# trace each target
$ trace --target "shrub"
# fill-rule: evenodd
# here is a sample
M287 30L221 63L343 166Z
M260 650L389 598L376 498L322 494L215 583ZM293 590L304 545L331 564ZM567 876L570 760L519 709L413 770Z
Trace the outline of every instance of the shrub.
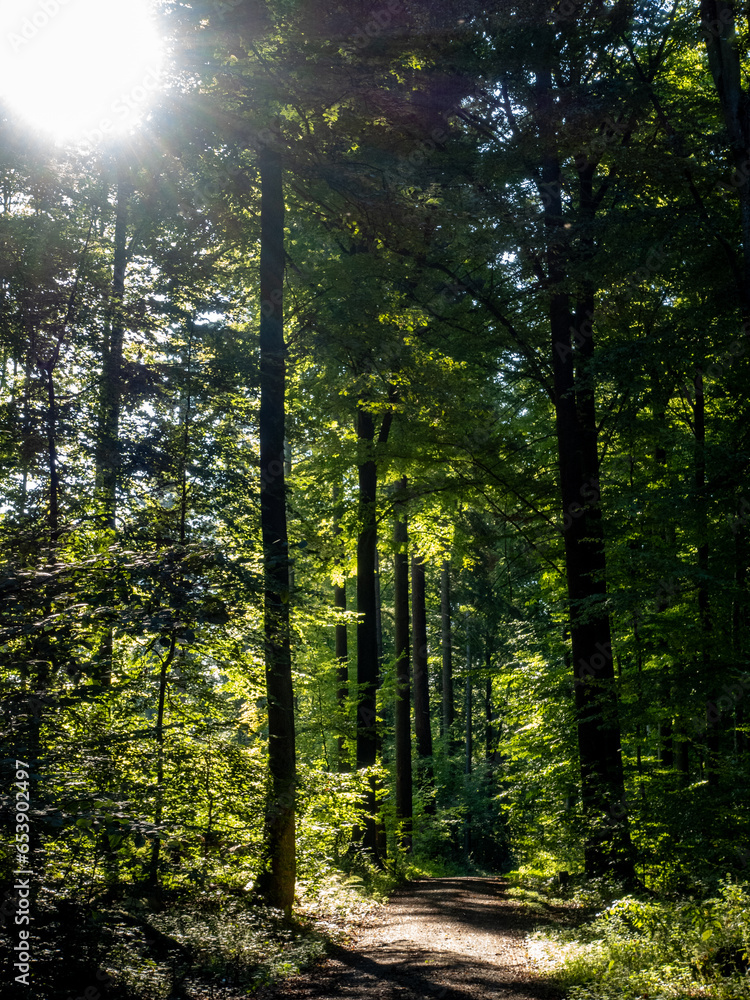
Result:
M567 987L572 1000L639 1000L644 996L675 1000L696 996L728 1000L750 999L750 895L747 885L728 881L722 882L718 897L704 900L689 899L675 902L639 899L629 895L618 899L587 924L574 930L536 936L531 943L531 951L542 968Z

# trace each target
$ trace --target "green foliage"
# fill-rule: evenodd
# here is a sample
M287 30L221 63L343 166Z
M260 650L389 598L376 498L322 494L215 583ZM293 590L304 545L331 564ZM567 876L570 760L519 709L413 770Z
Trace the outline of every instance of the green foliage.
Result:
M750 967L750 886L732 881L723 881L717 897L675 901L647 900L626 896L616 900L589 922L572 930L535 936L532 953L542 964L542 968L566 987L566 995L576 1000L607 1000L616 996L631 1000L656 995L675 999L687 996L704 996L725 1000L737 1000L750 995L747 972Z
M66 996L84 983L105 984L109 995L128 1000L163 1000L182 990L232 988L251 993L268 984L295 974L300 969L321 959L329 940L343 936L342 912L321 899L293 924L286 923L278 912L267 909L256 897L216 887L182 896L171 894L158 901L148 896L127 895L114 902L106 897L90 901L45 893L39 912L39 939L35 947L37 962L31 996ZM66 962L63 970L56 948L65 947ZM360 894L355 899L363 913L367 902ZM356 913L356 904L349 891L351 912Z

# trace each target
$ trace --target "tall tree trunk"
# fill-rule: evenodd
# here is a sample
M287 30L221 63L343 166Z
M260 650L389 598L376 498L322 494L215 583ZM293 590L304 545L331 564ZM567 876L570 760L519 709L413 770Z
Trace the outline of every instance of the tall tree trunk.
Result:
M632 880L634 872L625 800L617 700L609 615L606 606L606 561L600 497L598 442L594 381L594 294L584 288L574 312L567 286L569 258L575 251L569 246L570 234L564 220L560 163L555 153L544 157L541 183L547 239L547 265L550 294L549 311L564 542L583 805L588 821L588 834L584 848L586 873L592 877L612 873ZM546 68L537 75L538 107L549 150L554 140L554 126L558 113L553 101L551 72ZM580 222L592 224L596 209L593 191L594 165L584 164L579 171Z
M157 827L162 824L163 816L164 769L164 718L166 698L170 667L174 659L176 648L176 632L171 633L170 647L160 666L156 724L154 736L156 744L156 763L157 767L156 786L156 799L154 813L154 822ZM161 841L158 835L153 840L148 875L148 884L154 888L158 887L158 876Z
M54 639L55 631L44 630L27 640L30 680L27 704L24 708L26 719L26 748L23 759L29 766L29 794L31 802L39 804L42 791L41 768L44 757L43 736L44 710L51 681L59 668L57 646ZM36 332L32 330L29 339L31 353L46 384L47 406L45 425L47 444L47 468L49 483L47 515L47 569L57 563L57 549L60 536L60 480L57 437L58 431L58 408L54 377L58 352L53 352L44 361L37 352ZM26 865L40 877L45 863L38 824L32 824L29 833L29 852ZM52 616L58 584L52 580L43 586L42 618L49 620Z
M412 849L412 830L413 796L412 780L410 670L409 649L410 645L409 598L408 529L402 498L394 504L395 515L394 528L394 599L396 678L395 733L396 781L396 814L401 828L401 846L409 853ZM401 498L405 495L407 481L405 476L399 485L398 493Z
M261 231L260 410L259 425L261 480L260 506L264 557L264 638L269 730L269 787L266 807L264 852L267 869L259 880L259 887L269 904L291 915L296 881L295 820L296 769L294 705L290 641L289 570L285 476L285 393L286 369L283 327L284 234L284 205L281 155L265 146L260 152L261 204Z
M466 626L466 665L465 688L465 762L464 766L465 776L465 789L468 796L470 777L472 772L473 750L473 732L472 675L472 660L471 641L469 631L469 619L467 611ZM471 827L471 813L467 806L464 827L464 850L467 855L470 853L472 844Z
M58 410L54 379L54 364L51 360L47 373L47 400L48 404L47 427L49 490L48 523L49 535L50 558L53 560L60 532L59 502L60 498L60 482L57 438Z
M426 798L425 811L431 813L435 812L434 789L433 749L430 713L429 679L427 634L425 564L421 556L417 553L412 556L412 651L414 698L414 722L417 752L421 767Z
M120 454L119 431L121 415L123 350L125 329L124 304L126 273L128 258L127 235L131 188L124 170L119 169L115 222L113 274L107 313L103 358L96 456L96 478L97 498L102 525L114 531L116 518L116 494L119 477Z
M191 420L193 400L192 369L194 326L192 319L188 324L188 345L186 361L187 375L187 384L184 391L184 414L182 432L180 467L179 541L181 546L186 545L187 535L188 494L189 487L187 475L191 442Z
M669 651L669 644L665 636L656 640L658 653L665 654L658 684L663 715L658 724L660 761L664 769L672 770L675 762L675 743L676 735L674 725L675 705L677 701L675 684L667 658ZM666 475L668 453L662 443L658 443L654 451L654 485L663 489L667 486ZM656 403L653 416L658 427L665 427L667 423L666 408L669 396L665 397L658 378L654 376L652 390ZM640 680L643 660L641 648L639 609L635 608L633 616L633 632ZM671 552L675 549L674 526L666 523L659 533L661 543ZM664 613L669 605L668 593L662 586L656 594L655 609L658 613ZM630 544L632 551L637 551L640 543L634 539ZM639 698L643 694L639 686ZM631 464L631 489L632 485L632 468Z
M748 18L747 5L741 5L725 0L701 0L700 9L709 65L724 118L729 140L729 155L734 166L733 185L739 201L739 218L742 246L742 267L732 267L738 287L738 292L745 334L750 328L750 94L744 81L743 65L747 56L747 32L745 26L738 34L736 18L738 12ZM716 784L715 768L710 760L716 753L718 736L717 723L709 724L708 738L709 754L709 783ZM739 708L740 717L746 709Z
M347 626L343 617L347 610L346 580L343 585L334 584L334 605L340 617L335 627L335 654L337 665L337 700L342 720L345 716L348 699L349 678L348 673L348 639ZM342 733L338 740L338 764L340 773L348 772L351 768L347 756L345 739ZM334 533L338 538L342 533L341 523L341 513L339 501L340 491L337 487L334 491ZM341 566L342 560L337 558L337 563Z
M376 511L377 497L377 469L374 452L375 444L375 427L372 414L360 405L357 420L357 434L360 446L360 456L358 468L359 486L359 529L357 549L357 610L360 617L357 627L357 673L358 695L357 730L357 768L362 769L372 767L376 762L377 753L376 696L379 675L377 631L376 547L377 543ZM360 834L361 843L373 856L377 856L376 805L376 786L373 778L366 794L364 828Z
M376 644L378 663L378 675L379 679L381 675L383 656L383 640L382 617L381 589L380 568L380 557L376 543L375 556L375 626Z
M732 640L733 662L736 668L741 667L744 674L746 642L748 619L747 584L747 532L744 524L746 516L741 509L733 528L735 543L735 595L732 612L733 626L733 636ZM735 710L735 744L739 755L746 755L750 749L750 739L745 731L747 691L743 689L737 700Z
M716 686L711 671L710 639L712 628L708 582L709 559L708 520L705 491L706 485L706 435L704 379L699 371L694 378L694 397L693 406L695 445L694 468L697 520L697 559L698 579L697 600L701 634L701 647L698 653L701 678L700 688L705 692L707 704L712 704L717 696ZM708 717L707 721L706 744L706 775L710 787L717 788L718 776L719 720Z
M96 486L98 513L103 526L113 532L116 526L117 506L117 491L120 475L120 449L119 434L121 415L123 350L125 329L124 304L126 273L128 258L127 237L130 193L130 184L124 169L119 166L116 203L113 274L105 333L96 456ZM99 683L104 689L111 686L114 650L114 629L110 625L106 630L99 647Z
M750 97L743 82L742 61L745 55L740 50L740 41L736 28L735 11L739 6L729 0L701 0L700 9L709 64L726 125L730 144L730 156L735 168L734 185L739 200L743 258L738 290L744 321L750 320Z
M337 697L340 712L343 718L347 706L349 677L348 676L348 642L347 627L345 622L339 621L335 628L335 654L337 665L337 680L338 684ZM341 735L338 741L338 755L339 771L343 773L348 772L351 768L346 749L345 737ZM334 606L342 616L347 610L346 586L334 585Z
M441 571L441 639L442 661L442 710L443 726L446 738L446 748L449 753L454 739L453 728L455 717L452 652L451 601L451 588L450 565L449 560L444 560Z
M362 769L373 766L376 762L379 748L377 710L377 692L379 680L377 548L377 473L375 427L373 416L364 405L359 405L357 413L359 509L359 530L357 546L357 609L359 617L356 636L358 701L357 718L357 768ZM382 862L378 851L382 845L382 832L378 830L376 793L379 785L373 776L364 799L364 829L355 832L355 837L377 862ZM387 442L394 413L390 411L385 414L377 440L377 447Z
M699 575L698 586L698 611L704 638L711 630L710 605L707 581L709 557L708 520L705 502L706 472L706 434L704 381L701 373L697 373L694 379L695 396L694 403L695 453L695 486L698 511L698 532L697 557ZM709 652L704 649L704 656Z
M494 757L495 729L494 724L492 697L492 683L491 664L492 648L489 636L486 641L485 658L485 665L487 673L485 695L485 757L488 763L491 763Z
M747 588L748 570L747 531L745 524L747 516L740 507L737 517L732 521L732 529L734 540L734 556L735 596L732 606L732 656L735 667L739 667L744 664L744 656L746 645L746 630L748 622Z
M659 728L661 751L661 761L664 768L670 770L674 769L677 753L681 762L684 756L679 749L690 740L687 730L680 720L675 718L681 699L679 687L684 685L685 669L683 665L670 663L669 658L669 643L665 634L657 639L657 650L664 655L664 665L660 673L658 684L663 709L665 713ZM660 591L657 595L656 610L663 614L669 606L668 596ZM670 546L670 553L676 558L676 536L670 525L668 531ZM634 625L634 634L639 640L639 625L637 621Z
M486 764L485 775L482 785L482 793L486 801L491 801L495 795L495 779L496 737L492 697L493 693L493 688L491 667L492 647L492 637L488 634L485 638L485 668L486 674L484 698L485 704L485 760ZM480 841L481 845L482 857L491 860L496 852L496 846L492 838L483 834Z
M382 684L383 646L380 559L376 543L375 556L375 581L376 637L378 668L378 681L377 686L379 691ZM378 812L376 816L376 848L379 858L384 861L387 857L387 832L382 813ZM383 732L384 728L382 715L378 715L376 722L375 736L376 748L376 759L382 760L383 754ZM382 777L377 777L375 781L376 794L377 798L381 798L385 790Z
M562 352L571 349L571 329L575 328L575 318L568 308L567 295L554 294L551 313L556 416L567 579L583 803L591 825L585 849L586 871L592 877L615 871L626 878L633 875L629 830L623 810L624 788L610 622L606 608L605 553L601 516L595 418L591 407L583 404L576 413L576 381L572 360Z
M31 346L26 353L24 365L24 390L23 394L20 451L22 470L22 482L18 507L19 522L25 518L28 493L29 465L29 457L33 425L31 407L31 383L33 364L32 357L33 353Z

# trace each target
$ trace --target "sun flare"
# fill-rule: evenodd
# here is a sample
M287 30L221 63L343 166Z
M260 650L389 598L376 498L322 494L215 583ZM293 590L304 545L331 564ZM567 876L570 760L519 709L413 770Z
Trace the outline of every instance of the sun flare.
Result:
M13 112L35 128L59 141L81 139L96 142L107 136L123 134L142 117L159 86L162 63L162 44L152 13L152 0L2 0L0 7L0 98Z

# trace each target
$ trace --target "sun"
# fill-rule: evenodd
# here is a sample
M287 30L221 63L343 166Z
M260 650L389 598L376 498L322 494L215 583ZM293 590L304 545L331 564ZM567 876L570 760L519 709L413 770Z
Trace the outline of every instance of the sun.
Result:
M123 135L143 116L160 85L163 57L161 39L153 16L154 0L0 0L0 98L9 110L36 129L59 141L87 140L94 145L108 136Z

